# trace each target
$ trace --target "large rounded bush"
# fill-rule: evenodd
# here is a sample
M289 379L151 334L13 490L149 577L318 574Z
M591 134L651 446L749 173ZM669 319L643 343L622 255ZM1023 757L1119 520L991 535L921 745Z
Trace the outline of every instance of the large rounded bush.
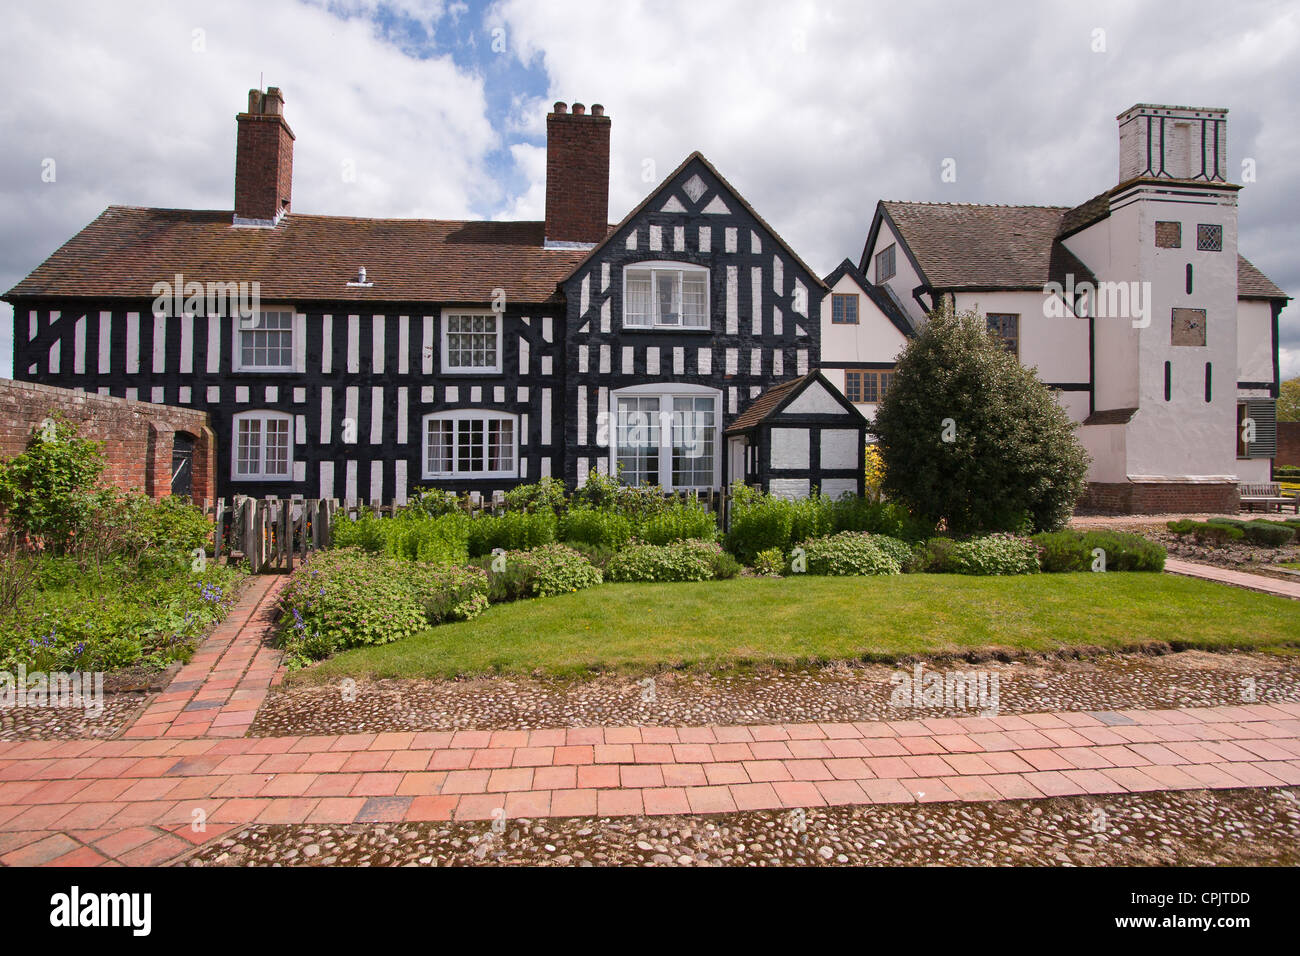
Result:
M877 410L874 427L885 466L884 489L889 497L932 522L944 519L950 532L960 534L1013 530L1055 530L1065 525L1084 486L1088 457L1074 435L1075 427L1050 390L987 332L985 316L972 312L954 313L937 311L900 355L894 380Z

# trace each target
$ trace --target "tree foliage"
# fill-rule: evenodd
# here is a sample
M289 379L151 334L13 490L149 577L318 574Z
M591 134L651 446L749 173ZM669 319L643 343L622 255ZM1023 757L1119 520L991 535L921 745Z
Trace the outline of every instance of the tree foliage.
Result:
M101 443L78 436L76 426L64 420L50 418L34 435L26 451L0 466L0 517L11 531L25 537L43 539L45 546L58 553L64 551L75 534L86 527L95 509L93 491L105 467Z
M1277 420L1291 422L1300 421L1300 376L1281 382L1279 396L1277 402Z
M877 411L875 429L885 466L884 491L925 519L944 520L952 533L1053 531L1065 525L1084 486L1088 457L1074 435L1074 425L1048 388L988 333L985 317L975 312L936 311L900 356L894 380Z

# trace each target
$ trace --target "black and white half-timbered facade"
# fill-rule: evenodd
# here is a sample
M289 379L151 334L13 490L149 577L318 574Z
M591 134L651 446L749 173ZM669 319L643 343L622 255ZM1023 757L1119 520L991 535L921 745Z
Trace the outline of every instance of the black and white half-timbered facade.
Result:
M284 117L281 93L250 91L248 112L239 114L234 212L110 207L5 295L15 308L14 375L19 379L207 411L218 443L217 493L403 502L421 484L487 493L550 475L579 486L593 470L676 490L720 488L744 475L744 460L728 461L723 433L766 389L807 374L819 361L824 284L701 155L694 153L618 226L608 226L609 121L601 108L559 103L548 117L547 208L545 222L481 222L312 216L291 212L293 134ZM801 488L822 485L811 461Z

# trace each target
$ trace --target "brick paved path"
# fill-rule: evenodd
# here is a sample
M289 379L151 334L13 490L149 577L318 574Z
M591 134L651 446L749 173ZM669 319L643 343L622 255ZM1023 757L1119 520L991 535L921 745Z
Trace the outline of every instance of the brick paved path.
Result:
M1282 580L1261 575L1221 568L1199 563L1167 558L1165 568L1167 572L1236 586L1300 600L1300 577L1294 581Z
M252 581L237 609L120 740L0 742L0 864L157 865L246 823L334 823L488 819L497 811L516 817L697 813L891 802L971 801L1162 790L1300 785L1300 702L1205 708L841 723L661 728L643 727L365 734L252 738L242 736L275 676L279 656L265 644L279 579Z

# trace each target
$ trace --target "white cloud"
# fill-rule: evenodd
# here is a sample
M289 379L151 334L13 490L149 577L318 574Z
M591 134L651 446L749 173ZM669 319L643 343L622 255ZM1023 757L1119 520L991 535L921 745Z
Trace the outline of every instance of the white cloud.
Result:
M706 2L691 0L547 3L503 0L486 13L482 27L504 26L512 51L546 71L548 90L518 89L500 129L491 129L482 77L443 58L419 60L377 37L367 17L388 9L430 26L476 16L445 0L319 0L296 4L234 0L214 9L194 3L113 5L50 0L10 9L0 52L0 79L10 94L0 105L7 146L0 159L0 284L11 285L111 202L230 209L233 189L234 115L259 76L285 90L287 116L296 133L294 209L301 212L453 218L488 208L499 218L540 218L544 210L544 154L537 146L551 101L601 102L613 119L610 217L617 220L645 196L644 162L662 178L695 148L704 152L815 269L828 272L845 256L857 260L875 203L881 198L1076 205L1115 183L1117 113L1138 101L1228 106L1231 171L1251 157L1259 176L1241 192L1240 250L1293 295L1300 295L1295 209L1300 205L1300 107L1293 67L1300 50L1300 12L1285 2L1188 0L1174 17L1164 6L1110 2L1088 5L999 0L996 5ZM507 145L524 186L510 193L488 173L487 155ZM1283 312L1284 368L1300 353L1300 304ZM58 160L58 183L40 184L40 160ZM0 369L7 365L9 321L0 314ZM956 159L957 183L940 182L939 164ZM205 29L207 53L191 53L193 29ZM357 183L342 182L344 159L356 163ZM1092 52L1096 29L1105 30L1105 52Z
M88 4L62 0L9 8L0 60L0 85L10 93L0 104L6 147L0 154L0 283L6 290L110 204L231 209L233 202L236 115L261 77L284 91L288 121L296 134L292 207L296 212L449 218L469 217L476 206L497 206L507 199L486 168L485 156L501 144L487 117L482 79L457 69L449 57L415 59L379 39L366 18L342 19L315 5L235 0L215 6L193 3ZM10 308L0 314L0 370L12 361ZM440 15L440 4L402 2L401 10L428 22ZM55 159L56 182L41 183L42 159ZM355 182L344 182L343 161L351 159L357 172ZM353 3L362 14L376 3Z

